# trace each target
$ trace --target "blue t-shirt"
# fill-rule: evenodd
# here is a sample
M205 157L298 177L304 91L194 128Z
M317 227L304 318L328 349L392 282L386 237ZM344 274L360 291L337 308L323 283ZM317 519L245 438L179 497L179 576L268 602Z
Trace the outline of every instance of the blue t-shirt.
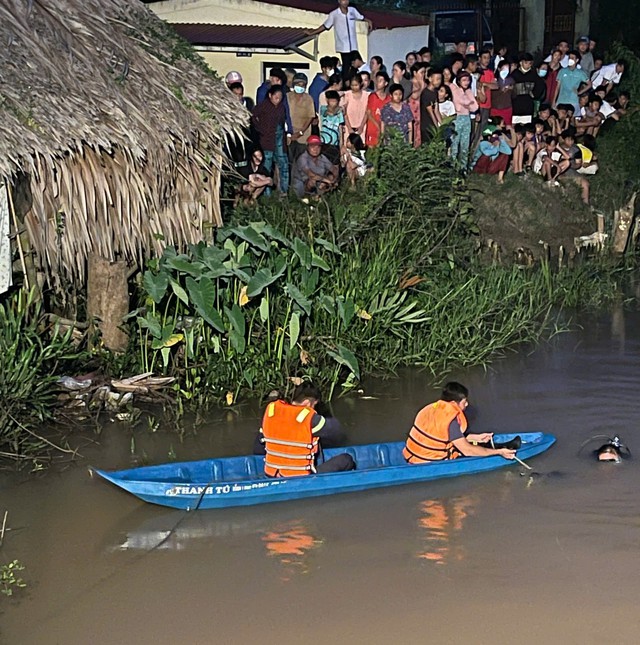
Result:
M564 103L573 105L575 110L576 114L580 112L579 100L577 90L581 83L588 81L588 77L584 70L577 68L572 69L567 67L562 69L558 72L557 79L560 88L558 93L557 104Z

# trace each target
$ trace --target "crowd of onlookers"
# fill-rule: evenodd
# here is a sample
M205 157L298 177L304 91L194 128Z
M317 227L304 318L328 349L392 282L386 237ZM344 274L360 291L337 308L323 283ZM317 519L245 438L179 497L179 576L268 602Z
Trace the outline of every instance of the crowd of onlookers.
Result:
M290 189L300 198L320 195L335 188L344 175L353 187L370 169L365 152L398 137L416 148L439 136L446 141L450 159L461 171L495 175L500 183L507 172L524 177L538 173L551 188L566 180L580 184L583 202L589 204L589 176L598 171L595 140L604 123L621 119L629 110L630 94L617 90L626 66L624 59L609 63L596 53L596 42L582 36L573 48L564 40L537 62L529 52L512 56L505 47L469 54L466 40L456 44L456 49L435 63L428 47L408 53L405 58L391 63L373 55L367 64L356 50L349 53L347 69L344 56L324 56L319 60L320 69L311 81L306 74L287 69L271 68L268 79L258 88L255 102L244 94L241 76L233 71L226 76L227 85L251 113L250 144L244 157L235 159L237 170L244 179L237 197L250 203L265 191L275 190L284 196Z

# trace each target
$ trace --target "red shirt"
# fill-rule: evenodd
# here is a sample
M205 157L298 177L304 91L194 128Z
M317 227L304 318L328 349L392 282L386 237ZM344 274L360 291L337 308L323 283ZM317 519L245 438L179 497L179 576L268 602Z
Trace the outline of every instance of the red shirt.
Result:
M479 83L493 83L496 79L493 71L489 69L483 69L479 79ZM486 102L478 102L480 108L485 108L489 109L492 107L491 94L491 90L486 87L484 89L486 97Z
M380 99L376 92L372 92L368 98L367 108L371 113L371 118L367 121L365 142L368 147L376 146L378 143L380 132L381 114L381 110L384 105L390 102L391 99L389 95L385 95L384 99ZM376 122L372 123L372 118Z

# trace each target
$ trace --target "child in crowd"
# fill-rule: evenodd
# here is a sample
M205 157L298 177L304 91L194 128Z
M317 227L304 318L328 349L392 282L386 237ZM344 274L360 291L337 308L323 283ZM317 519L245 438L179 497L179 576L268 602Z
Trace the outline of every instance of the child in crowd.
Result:
M403 137L406 143L413 144L413 115L411 109L407 104L403 102L404 96L404 92L401 84L392 84L389 89L389 94L392 100L383 106L380 112L381 124L381 137L388 142L390 131L395 131L400 133Z
M341 150L341 163L347 174L352 188L355 188L357 179L363 177L369 169L368 165L365 158L366 147L361 137L357 134L351 133L346 138Z
M319 109L319 123L320 135L323 146L322 152L334 165L338 164L340 155L339 151L345 122L343 113L339 104L340 100L340 96L338 92L334 90L326 90L325 95L327 105L321 105Z

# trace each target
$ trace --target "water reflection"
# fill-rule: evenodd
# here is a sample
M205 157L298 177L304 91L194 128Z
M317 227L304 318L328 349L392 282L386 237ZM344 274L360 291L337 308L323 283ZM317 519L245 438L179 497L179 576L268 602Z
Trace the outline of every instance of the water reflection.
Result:
M269 556L277 558L282 566L281 580L287 582L296 576L308 573L311 569L310 562L310 553L322 545L323 541L314 535L309 525L301 520L294 520L275 527L262 535L262 541Z
M469 494L449 499L430 499L420 502L418 506L419 516L417 521L421 542L421 546L416 554L418 558L432 562L438 565L445 565L453 561L463 561L466 557L466 550L460 536L466 519L474 514L477 506L477 496Z

